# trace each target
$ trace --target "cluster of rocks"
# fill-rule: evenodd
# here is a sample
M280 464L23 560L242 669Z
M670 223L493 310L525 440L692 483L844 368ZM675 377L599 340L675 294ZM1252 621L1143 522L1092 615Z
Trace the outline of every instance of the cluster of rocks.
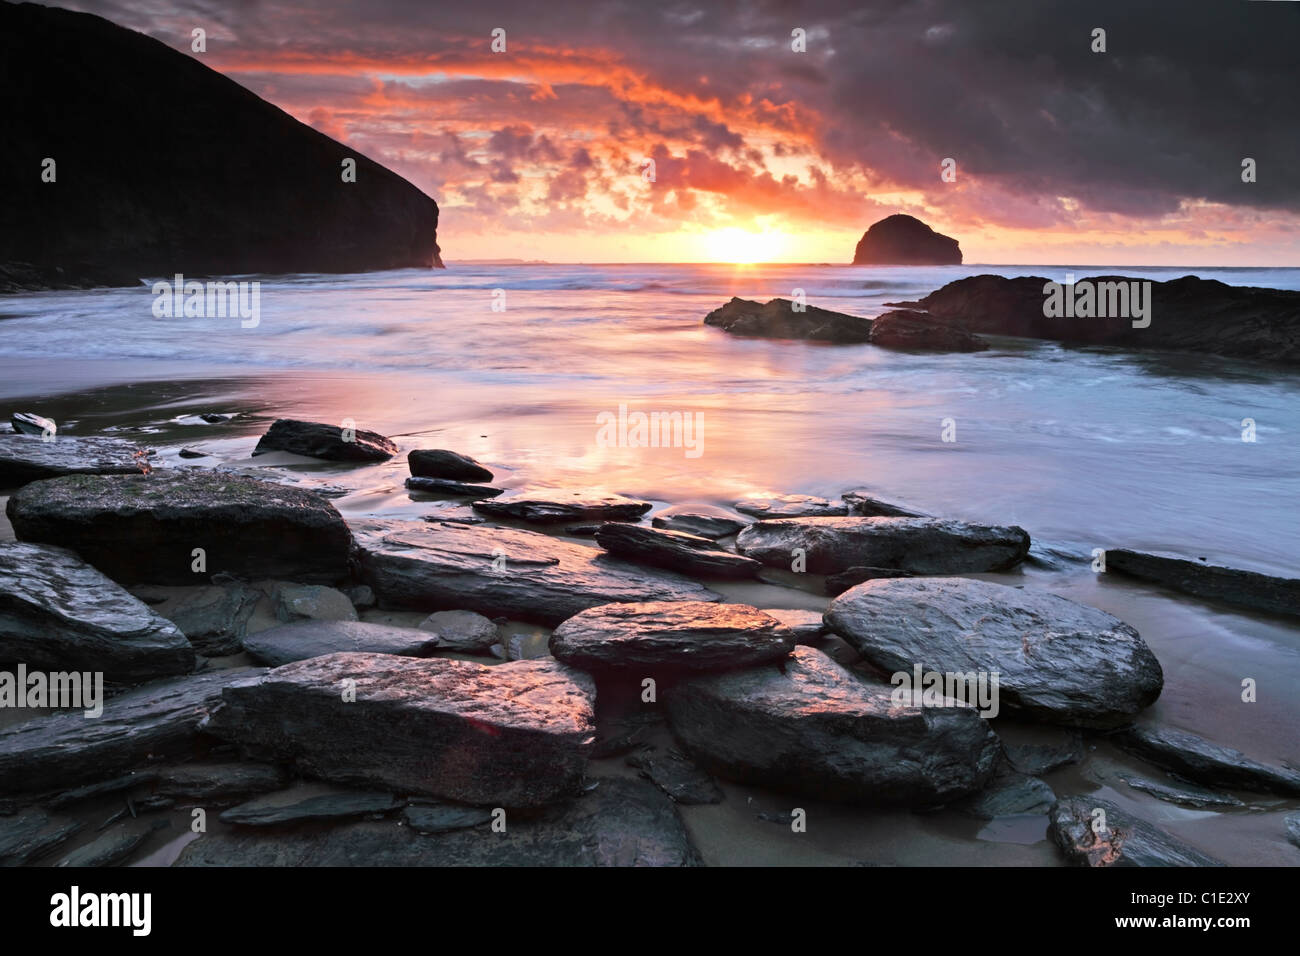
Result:
M979 351L989 348L987 342L961 328L937 321L926 313L914 310L889 311L873 320L775 297L765 303L733 297L727 304L709 313L703 322L735 336L780 339L794 339L841 344L870 343L881 347L919 351L964 352Z
M1149 824L1115 813L1112 838L1079 828L1093 797L1056 797L1038 776L1060 765L1055 756L1010 748L978 708L952 699L899 698L888 674L999 675L999 707L1020 720L1105 733L1137 756L1204 786L1300 794L1300 776L1166 728L1131 726L1162 690L1162 668L1135 629L1106 613L1056 596L957 575L1004 571L1025 559L1031 542L1024 529L933 518L858 490L835 500L789 495L744 499L731 508L679 504L642 523L654 503L616 495L562 492L469 496L482 521L344 519L327 499L306 489L213 470L182 468L120 474L71 472L25 482L6 507L18 541L0 544L0 660L53 670L102 673L112 686L98 719L64 708L0 730L0 862L111 865L140 854L177 806L221 807L222 828L186 846L181 865L285 865L490 863L691 865L700 862L677 807L726 799L714 777L821 800L957 810L979 817L1042 816L1067 858L1097 865L1201 860ZM824 577L834 599L827 610L767 610L725 601L704 582L757 577L775 568ZM281 420L258 446L360 464L398 453L384 435ZM408 452L412 480L492 482L492 470L454 451ZM90 840L72 806L123 800L104 835ZM623 755L640 780L594 772L590 762ZM364 619L366 615L421 611L418 627ZM540 637L507 633L512 620L554 628ZM676 745L664 751L650 743L659 721ZM833 640L857 655L840 664L824 644ZM592 542L572 540L581 526L594 527Z

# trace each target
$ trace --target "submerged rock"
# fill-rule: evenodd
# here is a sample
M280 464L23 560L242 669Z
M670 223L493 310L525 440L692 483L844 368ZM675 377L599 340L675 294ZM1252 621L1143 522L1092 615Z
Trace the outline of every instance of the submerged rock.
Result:
M704 320L704 324L717 327L730 334L740 336L785 339L798 339L845 344L867 342L870 338L871 320L807 305L800 311L794 310L795 303L788 299L774 298L763 304L734 296L727 304L709 313Z
M0 662L22 662L34 669L101 672L108 681L130 682L191 672L195 667L195 652L183 633L173 624L70 551L52 546L0 541Z
M825 592L828 596L837 596L857 585L869 580L912 577L912 572L888 568L881 568L857 566L848 568L841 572L827 576L824 584Z
M168 821L160 819L136 819L123 824L105 833L93 841L70 852L53 865L57 867L87 868L116 866L125 862L143 845L156 830L169 826Z
M427 834L438 834L480 826L491 821L493 815L491 809L440 804L438 805L418 805L408 806L402 813L403 822L418 833Z
M689 601L716 600L718 596L702 585L674 574L628 564L591 547L539 533L512 529L465 526L456 523L386 522L371 521L354 523L355 555L359 572L386 608L422 610L469 609L491 616L504 616L553 626L587 608L616 601L676 600Z
M842 496L848 515L868 517L930 517L924 513L911 510L876 497L865 490L852 490Z
M146 462L149 451L129 441L108 437L62 437L47 441L38 435L20 434L0 434L0 487L18 487L34 481L70 475L124 475L139 474L150 469Z
M314 821L329 821L386 813L402 806L404 802L390 793L336 789L325 793L316 793L288 799L288 794L273 793L228 809L220 814L220 822L252 827L276 826Z
M880 347L924 351L971 352L986 350L989 344L981 338L963 329L941 324L926 313L909 310L897 310L884 313L872 321L871 343Z
M1206 786L1295 796L1300 794L1300 771L1261 763L1234 749L1215 744L1194 734L1159 725L1137 725L1121 731L1110 738L1121 748L1154 764L1192 781Z
M737 550L770 566L791 568L798 549L805 556L807 572L832 575L854 567L865 566L903 570L919 574L960 574L1005 570L1021 562L1029 552L1030 536L1020 527L974 525L952 520L891 517L814 517L761 521L743 530L737 537Z
M355 823L318 832L261 833L210 833L189 844L177 860L176 866L266 866L289 867L322 866L697 866L700 860L673 802L650 783L631 779L600 778L598 787L580 798L535 817L516 819L507 815L505 831L486 835L468 827L428 836L395 822Z
M746 605L680 601L607 604L580 612L557 627L550 639L551 654L564 662L588 671L631 670L640 673L661 669L691 671L722 670L757 665L786 657L794 647L794 635L771 616Z
M1150 795L1166 802L1194 809L1233 809L1243 807L1243 802L1229 795L1186 784L1173 784L1120 774L1121 779L1131 788Z
M557 493L552 496L520 496L504 500L474 501L472 507L481 513L500 518L510 518L534 523L545 524L595 520L612 521L635 521L652 507L651 503L628 498L617 494L590 494L575 492L567 494Z
M1018 589L974 579L917 578L870 581L855 587L834 600L826 614L827 625L876 666L888 673L911 673L919 665L925 673L998 675L998 697L1003 711L1018 711L1037 719L1085 727L1110 728L1124 724L1158 697L1164 681L1158 661L1134 628L1107 613L1052 594Z
M853 265L962 265L962 255L957 240L938 233L919 219L905 214L894 214L871 225L856 246Z
M714 540L734 534L751 522L747 519L719 507L705 504L683 504L666 507L651 519L654 527L683 532Z
M252 755L290 761L306 775L348 785L390 788L464 803L511 807L541 806L576 792L594 739L594 685L588 677L552 661L524 661L493 666L451 659L418 659L371 653L336 653L279 667L259 679L226 687L222 705L205 724L207 732L245 747Z
M412 476L449 480L459 482L483 482L493 480L493 473L473 458L446 449L418 449L408 452L408 467Z
M330 583L347 575L349 534L341 516L325 499L310 492L230 474L193 470L118 477L78 475L31 483L10 497L6 512L19 539L69 547L113 579L125 584L197 584L220 571L244 578L287 578L302 581ZM202 549L203 569L195 571L196 549Z
M781 518L824 517L829 516L844 516L849 513L845 504L814 496L793 494L759 497L742 499L734 504L735 510L762 520Z
M448 479L424 477L412 477L405 480L405 485L410 491L444 497L463 497L479 499L495 497L503 493L506 489L470 484Z
M278 418L260 440L251 455L256 456L273 451L282 451L331 461L370 462L386 461L398 453L398 448L391 440L375 432L354 428L346 429L333 425Z
M1105 554L1106 573L1117 572L1168 587L1190 595L1263 612L1300 616L1300 578L1282 578L1251 571L1211 565L1174 556L1139 552L1126 549L1106 549Z
M814 648L796 647L790 658L777 664L688 679L672 688L666 700L673 733L705 770L741 782L835 801L928 806L945 803L981 789L993 773L1000 746L995 735L973 709L958 707L896 707L891 701L892 687L854 675Z
M498 626L485 616L467 610L446 610L432 613L419 624L419 630L426 632L434 632L437 638L437 646L441 648L481 654L498 641Z
M1121 866L1155 867L1174 866L1223 866L1222 862L1123 810L1111 802L1092 796L1075 796L1060 799L1051 811L1048 833L1070 863L1090 867ZM1097 809L1104 812L1105 826L1101 827Z
M595 536L598 544L612 554L633 561L680 572L691 576L741 579L752 577L763 567L758 561L719 548L712 540L686 533L624 524L608 523L601 526Z
M47 434L51 436L57 434L57 424L51 419L31 413L17 412L11 415L11 424L14 431L21 434L42 436Z
M358 652L414 657L427 657L441 646L439 636L426 630L345 620L333 621L302 621L268 629L245 637L244 648L255 661L273 667L339 652Z
M107 700L101 717L87 720L79 710L49 714L0 730L0 791L41 791L76 786L120 774L153 758L190 753L198 736L198 724L219 701L222 689L262 673L258 669L238 668L154 681Z

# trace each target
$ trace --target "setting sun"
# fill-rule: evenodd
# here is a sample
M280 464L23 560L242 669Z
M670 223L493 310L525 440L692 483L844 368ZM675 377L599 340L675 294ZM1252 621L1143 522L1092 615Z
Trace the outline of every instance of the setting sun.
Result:
M703 258L711 261L739 263L755 263L772 261L780 257L786 248L785 235L774 232L750 232L737 228L727 228L705 234L702 238Z

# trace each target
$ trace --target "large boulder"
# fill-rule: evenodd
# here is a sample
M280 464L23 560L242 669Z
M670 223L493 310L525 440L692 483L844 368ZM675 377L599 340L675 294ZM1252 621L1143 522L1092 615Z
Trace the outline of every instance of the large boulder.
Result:
M548 660L522 661L492 666L450 659L419 659L382 654L336 653L278 667L257 680L226 687L222 705L204 725L207 732L239 744L253 755L289 761L307 775L347 785L389 788L401 793L424 794L463 803L508 807L535 807L577 793L594 739L594 684L588 676Z
M8 68L0 92L6 147L0 155L0 181L10 184L0 211L0 262L30 261L68 286L107 273L154 277L357 271L440 265L436 235L439 211L436 202L394 172L293 117L191 55L189 32L166 34L182 50L94 15L32 4L4 4L0 6L0 60ZM38 174L43 156L57 159L57 184L45 183ZM158 136L159 117L183 117L168 136ZM342 179L347 159L355 162L355 182Z
M376 432L327 424L278 418L260 439L251 455L256 456L274 451L280 451L327 460L351 462L376 462L388 460L398 452L398 448L391 440Z
M244 866L277 867L338 866L587 866L686 866L699 864L699 857L672 801L652 784L638 780L601 777L596 788L573 802L524 817L507 816L505 832L487 834L466 827L428 835L394 821L357 823L318 831L300 829L271 833L240 831L211 832L190 843L177 859L176 866Z
M1300 771L1262 763L1237 750L1212 743L1194 734L1162 725L1140 724L1123 730L1111 737L1121 748L1186 779L1209 786L1294 796L1300 796Z
M0 792L36 792L107 779L152 759L190 755L198 740L200 722L219 701L223 687L258 676L259 669L237 668L154 681L107 700L100 717L88 720L80 711L64 711L43 716L0 730Z
M195 651L183 633L173 624L68 550L45 545L0 541L0 662L21 662L36 669L101 672L109 681L130 682L187 673L195 669Z
M0 433L0 488L18 487L37 480L76 474L130 475L148 471L147 458L149 451L131 442L111 437L58 437L47 442L42 437L28 434Z
M763 303L733 297L727 304L709 313L704 320L704 324L717 327L730 334L745 337L797 339L845 344L868 342L871 334L871 320L808 305L797 311L791 299L775 298Z
M12 495L5 511L19 539L69 547L113 579L125 584L199 584L220 571L245 578L282 578L329 583L346 576L350 535L341 517L329 502L315 493L236 475L196 469L129 476L72 476L31 483ZM204 569L195 571L195 549L203 549Z
M987 342L963 329L938 323L925 313L909 310L895 310L884 313L873 320L870 343L881 347L922 351L972 352L988 349Z
M672 688L666 701L673 733L705 769L740 782L834 801L928 806L945 803L981 789L993 774L1001 745L987 723L970 708L897 706L891 701L892 687L850 673L817 649L800 646L785 661L751 669L690 678Z
M1005 570L1021 562L1027 556L1031 540L1024 530L1015 526L987 526L942 519L891 517L816 517L761 521L741 531L735 544L740 552L770 566L790 568L800 550L804 558L806 571L819 574L834 574L862 566L900 570L920 574L963 574Z
M894 306L924 310L935 321L972 332L1055 340L1077 344L1177 350L1260 359L1291 364L1300 362L1300 291L1234 286L1189 275L1163 282L1150 282L1150 296L1143 295L1145 316L1137 316L1131 300L1133 284L1147 281L1121 276L1080 277L1075 284L1075 296L1081 296L1086 282L1097 300L1105 299L1106 317L1082 317L1076 314L1048 315L1047 303L1053 292L1047 278L982 275L956 280L916 302L887 303Z
M924 673L998 675L1000 704L1039 720L1079 726L1109 729L1126 723L1158 697L1164 680L1158 661L1134 628L1109 614L1048 593L963 578L909 578L866 581L833 600L826 614L827 626L885 672L913 674L918 665Z
M922 221L904 214L894 214L871 225L856 246L853 265L962 265L962 255L957 240L936 232Z
M553 656L566 663L590 671L624 670L640 674L662 670L716 671L757 665L785 658L795 646L795 635L775 618L750 606L685 601L611 604L589 609L569 618L552 633L549 646Z
M1048 835L1070 863L1090 867L1188 867L1223 866L1222 862L1170 835L1108 801L1094 796L1074 796L1060 799L1050 810Z
M386 608L424 610L469 609L492 617L504 616L554 625L587 608L614 602L666 600L690 601L717 600L717 595L702 585L668 572L631 565L593 548L540 533L513 529L468 526L451 522L363 521L353 523L354 555L360 575Z
M712 540L687 533L619 523L606 523L601 526L595 536L598 544L611 554L636 562L664 568L693 576L741 579L754 577L762 566L758 561L719 548Z
M1300 578L1283 578L1252 571L1213 565L1172 555L1140 552L1127 549L1106 549L1105 554L1106 573L1117 572L1164 586L1201 598L1220 601L1248 609L1300 617Z
M260 631L244 638L244 648L255 661L273 667L339 652L359 652L414 657L428 657L441 645L438 635L422 629L343 620L331 621L302 621Z

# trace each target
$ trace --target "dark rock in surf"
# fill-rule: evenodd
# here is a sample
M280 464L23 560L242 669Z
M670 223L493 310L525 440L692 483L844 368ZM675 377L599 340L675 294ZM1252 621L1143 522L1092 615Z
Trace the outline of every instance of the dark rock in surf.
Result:
M108 437L59 437L49 442L37 435L18 434L0 435L0 487L18 487L34 481L68 475L132 475L148 471L147 456L153 452L129 441Z
M347 429L334 425L278 418L260 440L251 455L256 456L274 451L281 451L326 460L352 462L376 462L388 460L398 453L398 448L391 440L375 432L355 428Z
M473 458L446 449L418 449L408 452L408 467L412 476L442 479L460 482L485 482L493 480L493 473Z
M931 517L925 513L911 510L876 497L863 489L846 492L842 497L848 515L867 517Z
M1223 866L1222 862L1123 810L1109 801L1093 796L1074 796L1060 799L1050 812L1048 834L1068 861L1077 865L1092 867L1122 866L1149 867L1185 866ZM1105 827L1096 826L1101 822L1096 810L1104 811Z
M1116 572L1168 587L1193 596L1264 612L1300 616L1300 578L1283 578L1251 571L1212 565L1175 556L1140 552L1124 549L1106 549L1105 554L1106 573Z
M842 344L869 342L871 331L871 320L807 305L802 311L795 311L795 303L788 299L774 298L763 304L734 297L727 304L709 313L703 322L735 336L785 339L797 339Z
M1294 796L1300 795L1300 771L1262 763L1234 749L1218 745L1194 734L1164 726L1143 724L1127 728L1112 736L1112 740L1123 749L1150 762L1196 783L1208 786Z
M753 577L763 567L758 561L719 548L712 540L690 534L627 524L608 523L601 526L595 536L598 544L611 554L639 563L664 568L691 576L740 579Z
M11 425L15 432L22 434L41 436L47 435L52 436L57 435L57 424L51 419L31 413L17 412L11 415Z
M711 539L719 539L736 533L751 522L725 509L709 505L670 505L651 518L654 527L692 534Z
M897 310L884 313L873 320L870 343L882 347L906 350L952 352L974 352L988 349L988 343L979 337L963 329L936 322L926 313L909 310Z
M847 506L841 502L834 502L824 498L808 495L788 494L768 497L759 497L742 499L734 504L736 510L761 520L768 520L780 518L792 518L838 516L844 516L848 514Z
M469 484L449 479L424 477L412 477L405 480L405 486L411 491L441 497L463 497L479 499L496 497L506 490L489 486Z
M546 524L583 521L636 521L653 506L650 502L640 501L615 494L602 495L576 492L565 494L520 496L502 500L472 502L475 510L493 517L515 519L533 523Z

